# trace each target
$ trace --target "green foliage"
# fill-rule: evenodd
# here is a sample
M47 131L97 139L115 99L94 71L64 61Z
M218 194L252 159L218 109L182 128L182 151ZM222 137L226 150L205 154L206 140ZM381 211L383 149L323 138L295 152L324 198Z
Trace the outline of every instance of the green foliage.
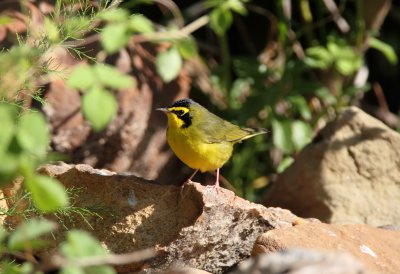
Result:
M43 53L40 48L34 48L27 45L23 45L19 46L13 46L7 51L0 51L0 58L1 62L0 71L0 98L10 98L19 91L23 89L30 91L30 94L34 92L33 88L32 77L35 73L34 67L38 64L40 55Z
M97 77L96 76L95 71L92 67L88 66L77 66L71 73L68 78L67 83L70 87L83 90L87 90L96 85L97 81Z
M392 46L374 37L371 37L369 41L369 43L370 47L375 49L379 51L389 60L391 64L397 64L398 60L398 58L395 51Z
M4 125L4 134L0 140L0 183L5 184L9 183L19 175L24 176L26 186L32 193L34 203L43 211L53 211L68 204L68 199L63 187L56 180L43 176L37 174L35 170L38 165L46 160L47 156L47 149L50 139L48 126L42 114L38 112L29 111L22 114L17 107L4 103L0 103L0 124Z
M169 82L175 79L178 75L181 69L182 65L182 60L176 47L171 47L171 48L165 51L158 54L156 62L156 68L159 75L160 75L164 82Z
M27 188L31 193L33 201L36 207L40 210L44 212L51 212L55 211L60 208L68 206L68 198L65 191L64 187L56 180L52 178L45 176L37 175L35 176L25 176L25 184Z
M348 45L346 45L344 41L340 40L338 41L334 40L329 42L326 47L320 46L311 47L306 50L307 59L306 57L305 62L309 67L327 70L328 69L333 68L340 73L345 76L352 75L361 67L363 63L362 58L353 48Z
M86 119L91 122L92 127L95 131L99 131L105 127L110 121L116 112L117 108L117 103L114 97L108 92L100 88L98 89L94 88L83 96L82 101L82 107L83 113Z
M213 10L210 16L210 25L213 30L219 35L223 35L228 30L231 25L233 21L233 16L232 12L225 8L221 7L220 7Z
M213 8L210 14L210 26L214 31L217 35L221 36L225 34L226 32L231 26L233 22L233 12L243 15L247 14L247 11L244 5L247 1L243 0L234 0L222 1L210 0L206 2L206 6Z
M198 51L197 45L195 40L191 37L186 37L188 38L181 39L176 42L176 45L178 49L180 55L185 59L189 59L194 57L197 55Z
M88 233L83 231L76 230L72 230L67 233L67 240L61 244L57 252L66 259L59 265L55 265L60 267L60 273L87 273L112 274L116 273L112 267L99 265L92 266L80 262L86 258L98 255L108 255L107 251L101 246L99 242ZM45 238L56 229L56 224L44 219L32 219L19 225L17 229L11 232L7 232L0 227L0 249L3 255L24 254L30 254L32 257L32 251L36 249L40 249L49 245ZM2 273L11 273L26 274L31 273L34 266L32 262L27 262L20 264L11 261L2 261ZM37 273L44 273L42 272L34 272Z
M288 120L284 120L280 121L280 120L275 119L272 121L273 143L274 145L285 153L289 154L290 153L292 152L293 148L292 133L291 122Z
M115 114L117 109L117 103L115 97L107 89L122 89L134 86L134 81L129 77L119 72L119 71L112 66L101 64L91 66L79 66L72 71L67 82L70 87L86 91L82 99L82 108L84 116L91 124L95 131L100 131L109 123Z
M278 164L277 171L278 173L282 173L287 168L294 162L294 159L292 157L288 156L283 159L282 160L279 165Z
M16 139L22 149L38 157L44 157L46 154L48 145L50 138L47 122L41 113L35 112L28 112L20 116L19 124L16 130Z
M84 231L73 230L67 233L67 241L63 243L60 247L61 252L66 258L70 260L70 264L66 265L61 272L63 274L85 274L83 273L92 274L96 273L101 274L111 274L116 273L112 267L106 266L99 266L83 267L74 265L74 259L79 259L83 258L87 256L99 255L103 255L107 254L107 253L97 240L91 236L91 235Z
M138 33L142 33L146 34L154 32L154 27L152 22L144 16L142 14L138 14L129 16L129 14L126 10L120 9L115 10L106 10L99 14L99 18L108 21L108 23L104 28L101 33L101 42L104 49L110 54L115 53L127 45L130 39L134 34Z
M48 221L44 219L38 220L40 219L32 219L27 222L22 224L9 236L7 246L11 250L15 250L17 251L34 249L43 247L46 245L46 241L40 238L45 235L55 230L56 226L53 222Z

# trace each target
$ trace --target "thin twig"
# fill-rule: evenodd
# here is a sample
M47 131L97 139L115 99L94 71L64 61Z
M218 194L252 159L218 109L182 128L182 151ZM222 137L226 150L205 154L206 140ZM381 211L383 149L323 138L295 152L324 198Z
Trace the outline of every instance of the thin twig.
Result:
M186 37L192 33L205 25L209 22L209 17L208 15L204 15L181 29L179 31L173 32L158 33L137 35L133 37L135 43L152 42L163 40L166 40L181 39Z
M346 20L342 17L340 12L339 9L334 1L335 0L323 0L323 2L328 10L332 14L333 20L336 24L342 33L347 33L350 29L350 27Z
M184 25L184 19L182 14L178 6L173 1L169 0L153 0L153 2L158 3L168 8L175 18L177 26L181 29Z

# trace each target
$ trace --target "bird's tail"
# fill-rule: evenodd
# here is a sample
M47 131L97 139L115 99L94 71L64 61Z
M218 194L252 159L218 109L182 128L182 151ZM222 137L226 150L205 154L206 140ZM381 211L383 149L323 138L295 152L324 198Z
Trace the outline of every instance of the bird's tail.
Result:
M248 133L248 134L239 140L237 141L240 142L247 139L251 138L258 135L265 134L269 133L270 131L266 129L262 128L242 128L242 130Z

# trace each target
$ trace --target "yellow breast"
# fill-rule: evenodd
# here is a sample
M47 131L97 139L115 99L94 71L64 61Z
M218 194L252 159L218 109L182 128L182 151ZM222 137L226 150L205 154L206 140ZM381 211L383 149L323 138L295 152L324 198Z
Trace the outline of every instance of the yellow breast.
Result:
M233 144L229 142L213 143L206 143L201 136L190 128L184 129L169 128L167 132L167 139L170 146L180 160L193 169L199 169L203 172L208 171L213 171L223 166L231 156L233 148Z

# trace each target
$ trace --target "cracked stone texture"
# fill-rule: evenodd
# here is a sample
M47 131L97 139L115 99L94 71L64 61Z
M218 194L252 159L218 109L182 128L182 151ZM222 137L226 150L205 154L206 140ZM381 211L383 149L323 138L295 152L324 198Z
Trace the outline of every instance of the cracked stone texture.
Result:
M317 223L306 223L298 226L268 231L258 238L254 246L252 254L254 256L264 253L289 250L294 248L311 249L318 251L344 252L350 254L364 265L366 272L350 272L354 268L341 268L342 272L323 271L318 273L400 273L400 232L391 230L377 228L367 225L361 224L345 225ZM298 273L311 273L309 272L295 272Z
M263 204L269 206L277 206L288 209L302 217L313 217L329 223L364 223L376 226L392 224L400 225L400 135L379 121L354 106L343 110L333 122L329 123L297 157L294 163L278 177L263 200Z
M91 226L78 217L71 222L67 217L64 221L68 228L82 228L90 230L104 245L109 250L116 253L130 252L154 246L159 253L156 257L146 262L146 265L134 264L118 268L120 273L130 273L140 270L144 267L150 271L172 267L191 267L215 273L220 273L229 269L249 256L256 238L265 232L272 229L289 227L309 221L297 217L287 210L276 208L266 208L261 205L249 202L235 195L230 191L223 189L218 193L213 188L203 186L197 183L190 183L182 191L180 187L169 185L161 185L131 175L125 176L105 170L94 169L88 165L48 165L40 169L40 172L57 178L68 188L73 187L81 191L74 199L74 205L94 210L101 218L94 216L87 218Z

